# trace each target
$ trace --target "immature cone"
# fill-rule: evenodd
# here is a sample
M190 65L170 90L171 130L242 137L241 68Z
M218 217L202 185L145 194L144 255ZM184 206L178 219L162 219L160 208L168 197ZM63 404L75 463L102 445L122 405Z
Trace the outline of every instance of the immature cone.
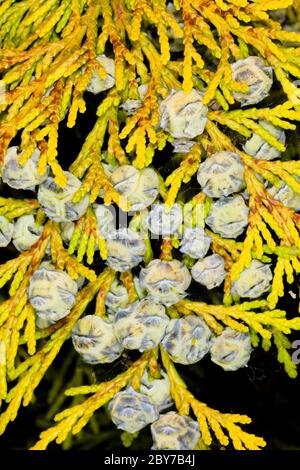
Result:
M154 450L178 450L182 451L189 450L194 450L200 437L200 433L199 424L189 417L180 415L173 411L172 411L160 416L160 418L151 425L151 432L154 444L152 448Z
M158 407L150 401L148 397L129 388L125 391L119 392L115 396L110 402L108 407L111 414L111 418L113 422L117 427L117 428L130 433L134 433L141 430L149 424L157 420L159 416Z
M161 102L159 110L160 116L160 127L164 129L176 138L185 138L192 139L203 133L207 122L207 116L208 108L202 102L203 94L195 89L191 89L193 90L188 94L181 90L180 91L172 90L166 99Z
M177 260L166 261L162 261L158 259L155 259L148 264L146 268L141 269L140 274L140 282L141 288L145 289L147 293L147 298L151 301L169 306L176 303L186 295L185 291L188 289L191 281L191 277L189 271L184 264Z
M185 138L181 138L183 139L175 139L171 142L173 146L173 153L182 153L186 154L189 153L192 148L196 143L194 140L192 140Z
M49 218L56 222L67 222L77 220L85 213L89 205L89 198L86 194L79 202L75 203L72 200L75 194L81 186L81 181L70 172L64 171L64 174L68 180L65 188L60 188L55 182L53 177L50 177L39 186L38 195L38 200L43 211Z
M61 234L63 241L69 243L73 235L75 228L75 223L73 222L64 222L60 224L61 232Z
M121 308L125 307L128 303L128 292L125 286L121 283L115 280L112 284L108 293L107 294L105 303L110 313L114 313L116 312Z
M125 228L114 231L108 235L106 240L107 256L107 264L116 271L124 272L129 270L138 265L143 259L146 249L144 241L138 233Z
M135 114L140 108L142 105L142 101L138 99L128 99L118 107L125 110L127 116L131 116Z
M221 333L221 335L213 339L210 351L212 363L213 362L221 367L226 371L235 371L243 367L247 366L250 358L252 349L251 346L251 339L248 333L244 334L228 327Z
M104 55L98 55L96 58L97 60L102 66L107 74L105 78L100 78L99 73L95 71L91 78L90 82L87 86L86 91L90 92L96 95L103 91L107 90L113 87L115 83L115 65L114 60L109 58Z
M42 319L47 319L49 322L54 323L68 315L76 300L76 295L78 288L77 284L66 272L56 269L50 262L44 262L31 276L27 292L29 300L37 315Z
M128 116L134 115L140 108L142 106L146 93L148 89L148 85L144 84L145 85L140 85L138 88L138 92L140 99L128 99L122 104L119 107L125 111Z
M248 268L244 269L237 280L233 282L231 290L232 294L236 294L240 297L245 297L253 299L261 296L261 295L269 290L273 277L271 269L269 264L264 264L257 260L253 260Z
M201 228L189 228L185 229L183 238L180 244L180 251L185 254L195 259L203 258L206 254L209 249L210 245L212 239L206 235L204 230Z
M196 262L191 271L192 276L195 281L203 285L208 289L212 289L220 285L224 280L227 273L224 268L224 261L223 257L217 254L213 254L202 259Z
M243 149L246 153L258 159L270 161L280 157L281 152L267 142L261 137L257 134L253 133L250 139L245 142ZM284 130L282 128L276 127L271 124L267 121L263 120L259 120L258 123L271 134L280 142L285 145L286 138Z
M220 234L224 238L235 238L242 234L248 223L248 218L249 210L242 196L238 195L233 195L235 196L223 197L212 204L208 216L205 221L208 226L216 233Z
M35 325L37 329L44 329L49 327L53 325L53 321L48 319L45 317L39 317L37 314L35 320Z
M170 393L170 382L168 376L165 372L161 371L161 377L155 379L151 378L147 372L145 371L141 379L140 392L148 397L151 401L153 403L159 407L159 410L162 410L168 407L172 404L172 399Z
M145 298L147 293L146 292L145 288L141 285L139 277L135 276L134 275L133 281L135 290L137 294L139 299L141 300Z
M115 169L111 176L111 181L115 188L129 206L130 211L134 212L143 210L152 204L157 197L159 192L159 180L156 172L151 168L146 168L139 170L132 166L128 165L122 165Z
M294 210L299 213L300 209L300 194L296 193L289 185L281 181L280 187L273 186L267 190L273 198L279 201L286 207ZM300 179L295 175L291 175L295 179L296 179L299 184Z
M9 221L5 216L0 216L0 247L6 247L11 241L13 234L14 228L14 224L10 222Z
M112 232L116 229L116 217L114 211L114 206L108 206L97 204L93 204L93 208L96 219L97 231L98 236L105 239Z
M164 204L160 203L154 206L145 220L145 224L148 230L153 234L163 236L169 236L174 234L179 231L182 225L183 220L182 209L180 205L176 203L170 207L168 207Z
M209 350L212 334L210 329L202 319L193 315L189 315L182 318L170 320L164 337L162 341L162 345L174 362L186 365L189 364L193 364L201 360Z
M17 250L21 252L29 250L39 239L43 231L43 227L36 224L35 217L31 214L22 216L18 219L14 226L13 237L13 243Z
M122 353L123 349L114 332L114 325L111 323L95 315L88 315L78 320L72 331L72 340L75 350L82 356L83 360L89 364L110 363L117 359Z
M47 172L43 175L38 174L38 164L40 152L37 148L23 166L19 164L19 159L24 152L20 150L16 145L12 147L9 147L5 155L2 170L2 176L3 182L16 189L35 190L35 186L40 184L46 180L47 176Z
M209 156L200 166L197 175L197 179L202 188L203 192L210 197L218 198L222 196L228 196L233 193L241 191L245 187L244 174L244 166L240 158L239 154L227 151L222 151Z
M126 307L129 302L129 297L128 292L124 284L115 279L106 297L105 303L107 308L108 314L114 317L116 312L120 309ZM140 286L139 279L135 276L133 279L134 288L138 297L140 300L144 298L146 294L144 290Z
M165 313L165 309L163 305L152 303L154 302L147 300L138 301L130 305L126 308L122 308L118 310L115 316L115 332L117 337L125 349L136 349L143 352L157 346L163 338L167 325L169 321L169 317Z
M273 83L273 73L272 68L267 66L261 58L255 56L251 56L244 59L239 60L231 64L232 74L232 79L237 82L248 84L248 92L240 92L234 91L233 94L235 100L240 102L241 106L245 106L258 103L268 96L268 95Z

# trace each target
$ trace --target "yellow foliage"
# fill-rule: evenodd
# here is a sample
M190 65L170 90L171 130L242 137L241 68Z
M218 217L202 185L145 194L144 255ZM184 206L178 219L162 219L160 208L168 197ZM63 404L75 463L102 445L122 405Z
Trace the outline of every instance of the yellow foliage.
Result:
M202 440L207 446L211 445L212 441L211 430L213 432L217 440L221 445L226 446L231 442L235 450L258 450L265 446L266 442L263 439L252 434L247 433L241 429L240 424L248 424L252 421L248 416L228 413L224 414L209 407L195 398L188 390L185 384L178 374L171 360L165 351L161 348L161 355L164 366L168 373L171 384L171 394L176 404L176 406L180 414L189 414L191 408L197 419L200 427Z
M99 98L94 125L69 169L82 183L73 198L74 204L89 196L89 209L77 222L67 249L64 245L59 224L47 221L36 199L0 198L0 215L12 221L24 215L34 214L38 226L45 225L40 239L30 249L0 266L0 288L9 282L8 293L0 305L0 399L8 403L0 418L0 433L15 419L20 406L29 404L37 387L87 306L96 297L95 315L102 316L106 314L105 299L117 274L107 267L100 275L96 275L99 259L95 254L97 247L102 261L107 259L106 241L100 235L92 205L103 192L104 205L115 204L124 211L130 212L127 202L115 188L103 164L121 165L128 164L141 169L159 161L160 153L173 138L160 127L160 102L176 89L188 93L194 88L203 92L203 103L209 108L205 130L188 153L176 161L168 156L173 169L165 181L158 170L160 196L168 207L179 202L189 207L189 225L203 228L213 200L201 192L185 200L183 186L194 178L202 158L223 150L238 152L243 162L250 209L247 232L243 241L225 239L205 228L205 232L212 238L211 250L224 258L226 272L223 306L185 299L168 308L170 318L193 314L199 315L218 336L226 326L250 335L254 346L261 344L266 351L274 344L278 352L278 359L290 377L295 377L297 372L288 350L292 347L287 335L300 329L300 317L288 318L286 312L275 308L284 294L285 280L291 285L300 271L300 215L269 195L260 177L277 188L283 183L300 195L300 165L297 159L272 161L258 160L240 151L235 143L240 137L247 139L254 133L280 152L286 151L285 145L259 123L263 120L284 130L295 130L300 117L300 91L295 80L300 78L299 33L285 30L270 12L286 7L295 22L300 20L300 2L290 0L174 0L172 13L166 0L21 0L6 0L0 4L0 72L6 88L5 100L0 102L0 166L13 139L20 137L20 165L25 165L35 150L39 149L38 173L43 176L49 167L59 187L65 187L66 179L58 152L59 127L62 120L70 129L77 124L79 113L86 113L86 89L93 75L105 80L107 73L96 57L109 49L115 65L114 86ZM33 450L45 449L50 442L63 443L70 433L77 434L93 418L93 414L129 383L137 390L146 367L154 378L159 376L158 352L154 350L142 355L128 370L107 382L85 386L79 380L66 392L69 397L92 392L92 397L56 415L57 425L43 432ZM240 425L251 422L247 416L219 412L196 399L188 390L165 351L161 350L161 358L171 383L171 392L179 413L196 415L203 438L198 447L210 446L214 435L221 446L232 444L235 449L258 450L266 445L263 439L243 431ZM66 318L43 330L36 330L34 312L26 297L30 277L43 260L49 248L52 262L75 279L83 275L89 282L78 294L74 308ZM273 70L278 83L275 103L268 107L234 108L236 92L247 93L248 85L233 81L231 64L250 55L261 57ZM235 304L230 287L254 258L264 262L274 261L274 275L270 291L265 299ZM174 236L163 238L160 248L160 260L171 260L180 241ZM130 304L138 299L132 272L124 272L118 277L127 290ZM129 226L141 231L144 214L135 214ZM136 101L137 111L128 114L122 105L129 99ZM150 239L146 237L145 265L153 259ZM180 55L171 54L174 43L179 47ZM194 260L183 257L183 262L190 267ZM140 84L147 87L143 97L139 90Z
M41 433L40 440L30 450L45 450L50 442L54 441L61 444L67 437L69 433L76 434L87 424L96 410L97 410L114 397L116 393L126 386L131 379L132 381L137 374L142 375L151 357L152 351L145 353L128 369L109 382L104 382L99 385L95 385L72 388L66 391L67 396L71 396L81 394L88 394L93 393L92 396L82 403L66 410L56 415L55 420L59 424Z

